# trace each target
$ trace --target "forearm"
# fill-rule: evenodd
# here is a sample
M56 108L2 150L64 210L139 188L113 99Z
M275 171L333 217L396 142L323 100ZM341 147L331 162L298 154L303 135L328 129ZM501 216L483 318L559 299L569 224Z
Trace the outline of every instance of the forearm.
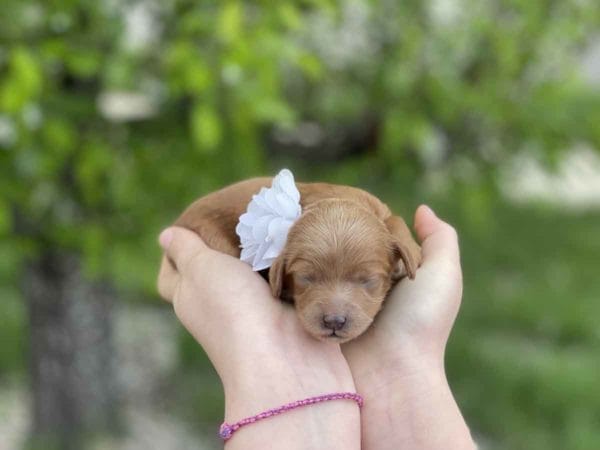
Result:
M370 369L365 368L361 376L356 377L357 390L366 398L362 413L362 441L364 449L389 450L409 449L414 450L431 450L442 449L471 450L476 448L468 428L454 399L447 381L442 363L420 361L398 362ZM367 374L372 369L378 373ZM365 380L371 380L367 385Z

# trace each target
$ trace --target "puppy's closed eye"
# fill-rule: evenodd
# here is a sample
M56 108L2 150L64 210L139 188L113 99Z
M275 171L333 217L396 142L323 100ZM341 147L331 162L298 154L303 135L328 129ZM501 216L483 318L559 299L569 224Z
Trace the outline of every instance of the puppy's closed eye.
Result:
M375 272L359 270L355 271L357 272L350 275L348 281L357 286L368 291L374 291L382 287L387 275Z
M306 287L316 282L317 282L318 278L316 274L314 273L300 273L294 275L294 280L298 285L302 287Z
M373 290L378 289L383 281L381 277L376 275L362 275L352 280L358 284L365 289L369 290Z

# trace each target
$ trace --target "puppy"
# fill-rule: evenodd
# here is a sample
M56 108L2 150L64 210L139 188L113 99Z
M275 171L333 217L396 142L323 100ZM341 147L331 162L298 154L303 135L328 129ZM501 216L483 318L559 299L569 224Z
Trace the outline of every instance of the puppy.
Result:
M358 188L322 183L296 183L300 195L301 215L290 229L283 250L277 257L270 268L267 277L274 297L292 302L305 329L317 339L344 342L357 337L367 329L380 309L388 292L397 281L406 276L413 279L421 260L421 250L403 219L393 215L387 206L374 196ZM209 247L235 257L240 258L240 241L235 231L239 218L245 211L253 196L262 188L271 186L273 178L256 178L237 183L202 197L189 206L174 224L195 231ZM163 256L162 264L169 264Z

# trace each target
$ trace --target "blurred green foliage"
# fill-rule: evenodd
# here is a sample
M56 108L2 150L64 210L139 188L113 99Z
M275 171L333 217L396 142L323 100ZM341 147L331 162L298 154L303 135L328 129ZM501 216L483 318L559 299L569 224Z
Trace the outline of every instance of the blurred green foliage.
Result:
M22 262L52 248L69 249L82 254L89 277L110 277L130 301L156 301L154 282L159 256L155 235L191 200L228 182L290 166L302 179L321 179L367 187L405 214L419 202L428 201L439 207L461 230L466 278L465 306L449 349L449 372L473 428L502 448L600 448L600 400L593 382L599 368L597 326L599 285L593 269L599 251L598 214L579 216L513 207L497 199L497 169L511 156L525 151L551 165L575 143L600 149L600 92L579 77L580 54L598 38L600 7L596 1L505 0L499 1L335 1L319 0L266 2L170 0L166 1L4 0L0 13L0 271L3 325L0 329L0 374L23 370L25 314L16 289ZM366 115L375 119L378 137L366 153L327 164L265 150L274 131L288 132L307 120L325 128L360 123ZM207 405L195 419L218 421L220 394L214 394L214 374L206 376L205 390L190 396ZM110 97L123 92L136 96L125 118L109 111ZM183 338L182 370L198 371L193 346ZM443 190L431 193L431 178L444 177ZM131 23L145 24L146 35Z

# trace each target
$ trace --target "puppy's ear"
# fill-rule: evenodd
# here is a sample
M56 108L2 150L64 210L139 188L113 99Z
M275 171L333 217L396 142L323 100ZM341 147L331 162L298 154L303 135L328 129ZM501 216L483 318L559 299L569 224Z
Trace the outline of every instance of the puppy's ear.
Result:
M285 260L283 252L276 259L272 265L269 270L269 284L270 284L273 297L280 299L283 289L284 278L285 270Z
M394 253L397 260L396 267L392 275L393 280L397 280L405 276L414 279L416 275L416 271L421 262L421 248L414 239L408 227L403 219L398 216L392 216L387 219L384 222L392 237L392 244Z

